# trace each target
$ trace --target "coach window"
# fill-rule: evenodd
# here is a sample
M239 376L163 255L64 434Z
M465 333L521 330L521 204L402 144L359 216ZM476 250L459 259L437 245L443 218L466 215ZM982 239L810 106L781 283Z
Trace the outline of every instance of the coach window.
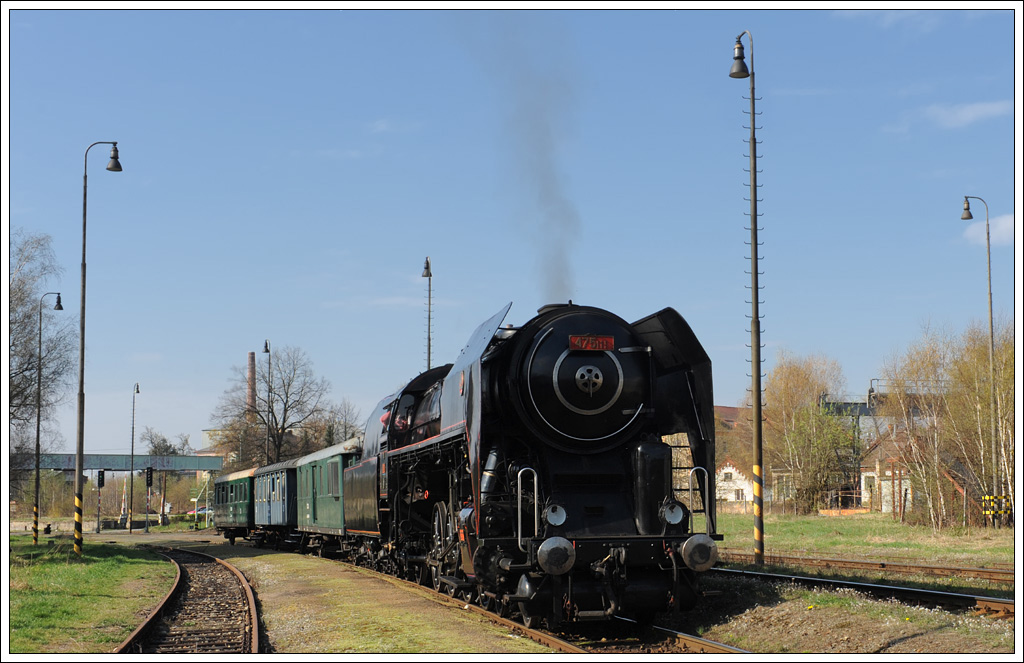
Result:
M335 460L327 462L328 470L328 494L336 497L340 495L340 466L339 461Z

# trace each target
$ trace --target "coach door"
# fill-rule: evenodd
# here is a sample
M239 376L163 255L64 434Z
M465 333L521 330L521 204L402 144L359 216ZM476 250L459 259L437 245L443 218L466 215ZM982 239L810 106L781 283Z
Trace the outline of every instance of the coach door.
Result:
M319 494L317 476L320 467L319 463L315 462L309 467L310 471L310 504L311 524L318 525L318 500Z

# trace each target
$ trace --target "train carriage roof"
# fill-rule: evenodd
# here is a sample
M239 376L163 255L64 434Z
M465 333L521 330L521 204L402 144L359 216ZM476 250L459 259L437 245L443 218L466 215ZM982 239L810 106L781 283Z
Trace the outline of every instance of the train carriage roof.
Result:
M343 454L353 454L360 453L362 446L362 438L357 436L349 439L343 442L312 453L297 459L299 465L304 465L308 463Z
M294 469L299 464L300 458L297 457L269 465L260 467L255 470L255 476L258 476L277 471L290 469Z
M215 479L215 483L223 483L233 481L244 478L251 478L254 474L257 468L249 468L249 469L237 471L224 475L220 476Z

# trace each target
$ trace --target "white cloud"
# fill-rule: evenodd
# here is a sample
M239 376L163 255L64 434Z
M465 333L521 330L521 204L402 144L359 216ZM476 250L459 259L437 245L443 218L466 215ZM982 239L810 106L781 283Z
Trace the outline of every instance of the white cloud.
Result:
M995 217L989 219L991 245L1013 245L1014 237L1013 215L1008 214ZM964 231L963 235L970 243L985 246L986 240L985 223L984 219L979 220L977 213L974 221Z
M989 118L1012 114L1013 106L1010 101L996 101L959 104L934 104L924 109L925 115L941 128L960 128Z
M866 18L871 19L883 29L906 28L922 33L930 32L941 25L942 12L920 10L894 9L896 10L838 10L834 13L839 16L849 18Z

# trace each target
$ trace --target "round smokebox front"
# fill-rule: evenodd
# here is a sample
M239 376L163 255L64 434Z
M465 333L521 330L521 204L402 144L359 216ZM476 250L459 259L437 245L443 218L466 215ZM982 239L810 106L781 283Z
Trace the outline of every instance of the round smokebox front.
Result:
M575 314L558 319L540 330L526 356L523 368L527 389L524 399L526 405L535 412L542 432L546 429L555 435L546 436L554 446L577 452L594 452L606 449L618 442L617 436L637 420L645 399L648 384L648 358L627 328L602 316Z

